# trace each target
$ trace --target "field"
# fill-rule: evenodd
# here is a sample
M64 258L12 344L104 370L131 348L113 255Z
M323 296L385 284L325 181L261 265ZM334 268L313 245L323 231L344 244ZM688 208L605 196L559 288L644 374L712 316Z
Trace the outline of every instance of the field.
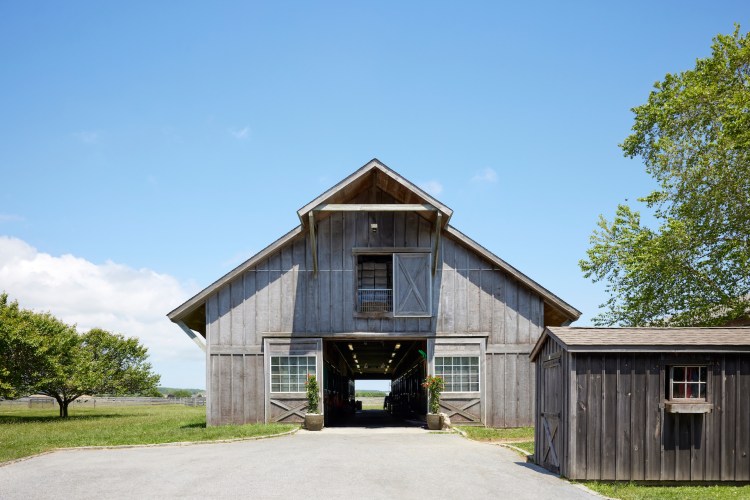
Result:
M215 440L252 437L283 433L299 426L284 424L255 424L235 426L206 427L205 408L179 405L161 405L157 406L134 406L94 408L76 408L68 419L59 419L57 408L47 409L30 409L22 407L0 406L0 463L58 448L85 446L105 446Z

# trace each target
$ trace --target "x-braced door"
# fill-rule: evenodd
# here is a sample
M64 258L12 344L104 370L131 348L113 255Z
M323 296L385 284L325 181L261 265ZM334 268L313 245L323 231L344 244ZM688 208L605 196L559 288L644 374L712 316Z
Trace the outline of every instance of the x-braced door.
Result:
M543 387L542 407L540 411L542 430L542 442L541 465L549 470L559 473L560 469L558 454L560 437L559 432L559 426L561 414L561 408L562 382L559 356L544 362L542 367Z

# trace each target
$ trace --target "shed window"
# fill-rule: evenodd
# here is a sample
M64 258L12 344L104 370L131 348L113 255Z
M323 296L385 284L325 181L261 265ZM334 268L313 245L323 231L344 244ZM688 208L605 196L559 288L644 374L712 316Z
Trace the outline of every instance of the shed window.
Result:
M275 393L306 392L305 384L308 375L316 375L316 356L271 356L271 392Z
M706 400L707 375L707 370L705 366L670 366L669 400Z
M445 392L479 392L479 357L475 356L435 356L435 375L443 378L445 386Z

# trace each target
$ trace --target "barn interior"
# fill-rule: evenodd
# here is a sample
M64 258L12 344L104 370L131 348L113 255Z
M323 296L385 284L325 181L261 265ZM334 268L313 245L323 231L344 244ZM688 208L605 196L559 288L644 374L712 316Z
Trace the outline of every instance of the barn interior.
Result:
M427 343L425 339L350 339L346 340L328 340L324 342L323 403L327 426L345 425L382 426L422 419L426 412L427 406L426 390L421 386L426 374L426 355ZM356 412L355 380L391 380L391 391L385 409L378 411Z

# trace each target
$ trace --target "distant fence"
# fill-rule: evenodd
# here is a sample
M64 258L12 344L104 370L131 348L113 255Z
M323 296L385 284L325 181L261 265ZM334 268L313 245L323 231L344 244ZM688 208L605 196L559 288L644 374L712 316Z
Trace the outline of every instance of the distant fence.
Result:
M88 407L105 406L128 406L182 404L188 406L205 406L206 402L206 397L181 398L141 397L82 397L72 402L70 406L84 406ZM14 400L0 400L0 407L5 406L24 406L30 408L36 408L53 407L57 405L56 399L49 397L27 397Z

